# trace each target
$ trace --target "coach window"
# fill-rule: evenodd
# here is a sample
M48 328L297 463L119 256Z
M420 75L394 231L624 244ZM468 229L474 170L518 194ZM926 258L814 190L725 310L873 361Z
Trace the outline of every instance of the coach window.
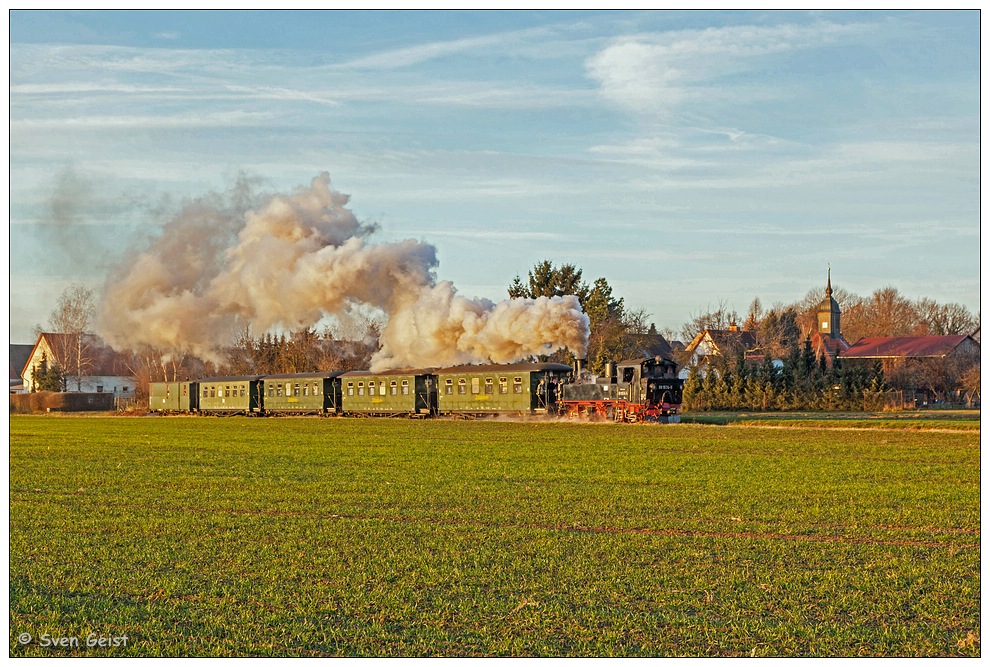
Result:
M409 381L407 380L402 380L401 384L402 388L402 395L408 395L409 393Z
M216 387L211 385L210 390L210 397L215 399L216 395Z
M494 390L494 382L492 378L485 378L485 394L494 394L493 388Z
M372 396L376 395L376 383L372 381L373 382L369 382L368 387L368 394Z
M454 393L453 392L453 380L451 379L446 379L445 382L445 393L449 395Z
M508 394L508 379L505 377L499 377L499 394Z
M295 383L294 388L294 396L298 397L300 394L300 385L299 383Z
M390 381L389 386L390 390L390 394L394 396L397 395L397 382L395 381Z
M458 380L458 394L466 394L466 380L462 378Z
M305 384L304 386L303 384L303 396L309 397L309 384Z
M275 389L273 384L268 384L268 396L270 397L274 397L275 393Z
M476 377L471 378L471 394L480 394L480 379Z
M523 386L521 377L515 377L513 380L513 391L515 394L519 394L523 393Z
M313 386L313 396L317 396L320 394L319 389L319 383L314 381Z
M276 394L279 398L283 396L283 387L282 383L277 383L276 386Z
M364 382L359 382L358 385L358 394L359 396L363 396L365 392L364 389Z
M205 385L203 388L203 398L207 398L208 396L208 389Z
M241 397L245 397L246 393L246 389L245 385L241 385L240 391L240 395Z
M355 395L354 394L354 391L353 382L348 382L347 385L347 394L351 396Z

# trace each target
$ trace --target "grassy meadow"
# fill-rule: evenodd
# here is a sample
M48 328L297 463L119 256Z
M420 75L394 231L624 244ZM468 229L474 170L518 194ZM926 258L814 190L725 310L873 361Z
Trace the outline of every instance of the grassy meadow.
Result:
M15 416L10 419L10 655L589 656L975 656L980 654L980 431L943 422L936 428L822 428L684 424L677 426L292 418L107 417Z

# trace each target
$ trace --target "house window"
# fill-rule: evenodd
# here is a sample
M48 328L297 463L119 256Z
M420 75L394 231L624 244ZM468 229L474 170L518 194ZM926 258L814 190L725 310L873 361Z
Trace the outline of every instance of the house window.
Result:
M103 386L101 385L97 385L96 388L97 393L102 393L103 391Z

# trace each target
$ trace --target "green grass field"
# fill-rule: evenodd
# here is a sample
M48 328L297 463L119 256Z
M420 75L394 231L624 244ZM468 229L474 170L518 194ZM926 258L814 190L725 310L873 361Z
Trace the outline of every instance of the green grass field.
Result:
M980 459L978 430L854 429L572 424L291 418L14 417L10 421L10 655L39 655L664 656L980 655ZM87 641L125 637L126 647L86 646ZM71 646L49 645L60 636Z

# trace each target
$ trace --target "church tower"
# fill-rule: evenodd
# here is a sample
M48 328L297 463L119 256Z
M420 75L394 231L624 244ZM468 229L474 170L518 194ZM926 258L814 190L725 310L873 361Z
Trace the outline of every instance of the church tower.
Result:
M834 339L841 339L840 318L841 312L837 302L832 296L832 291L830 279L830 269L829 267L827 285L824 299L819 307L817 316L818 320L818 334L823 338L828 337Z

